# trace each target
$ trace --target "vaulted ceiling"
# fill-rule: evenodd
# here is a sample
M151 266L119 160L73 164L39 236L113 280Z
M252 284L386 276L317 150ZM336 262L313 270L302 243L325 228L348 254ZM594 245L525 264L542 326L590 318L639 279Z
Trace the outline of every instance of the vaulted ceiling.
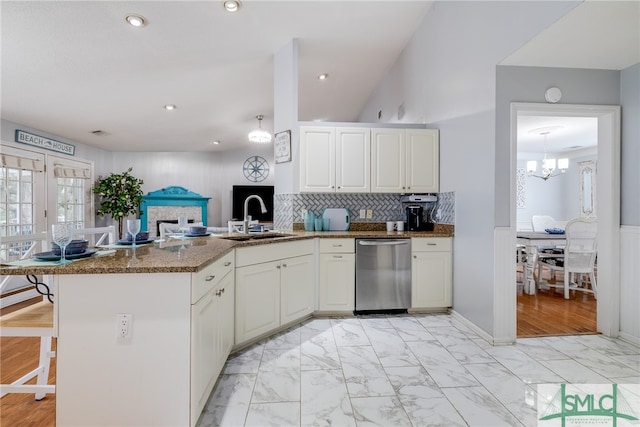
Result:
M244 1L239 13L226 13L220 0L210 1L55 1L1 1L2 87L0 113L4 119L41 130L81 143L114 151L215 151L233 149L247 144L247 133L257 126L256 114L264 114L263 128L273 130L273 55L293 38L299 39L299 120L354 121L431 7L432 1ZM638 2L598 2L586 1L510 57L503 64L618 69L639 62L638 40L629 40L638 24L628 21L638 17ZM146 17L147 25L141 28L130 27L124 17L132 12ZM602 12L598 3L621 3ZM171 112L161 108L168 103L178 106ZM321 72L330 74L326 81L316 79ZM611 49L612 43L625 49ZM584 38L593 35L598 42Z

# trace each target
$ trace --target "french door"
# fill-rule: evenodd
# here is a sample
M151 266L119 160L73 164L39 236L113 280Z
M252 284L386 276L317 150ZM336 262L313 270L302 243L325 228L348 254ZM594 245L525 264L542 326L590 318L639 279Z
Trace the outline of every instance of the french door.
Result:
M3 142L0 146L0 259L10 261L20 259L30 246L30 242L11 244L2 243L2 237L47 232L52 224L62 222L73 224L75 228L93 227L93 204L91 194L93 164L89 162L16 147ZM1 277L1 294L30 285L24 280L5 280Z

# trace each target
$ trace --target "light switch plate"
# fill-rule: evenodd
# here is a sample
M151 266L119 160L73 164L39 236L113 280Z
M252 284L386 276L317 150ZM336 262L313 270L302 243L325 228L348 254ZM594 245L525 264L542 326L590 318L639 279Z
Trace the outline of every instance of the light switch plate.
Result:
M359 213L359 217L362 219L366 218L366 210L364 209L360 209Z

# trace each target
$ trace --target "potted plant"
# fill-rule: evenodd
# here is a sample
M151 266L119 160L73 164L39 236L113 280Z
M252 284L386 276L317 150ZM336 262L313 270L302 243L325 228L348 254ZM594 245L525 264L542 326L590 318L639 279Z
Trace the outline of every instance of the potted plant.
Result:
M111 215L111 218L118 221L118 237L122 236L124 218L131 214L137 214L143 195L142 188L143 180L136 178L131 175L132 168L129 168L127 171L119 174L113 173L104 178L100 177L96 182L93 192L98 195L101 203L100 207L96 213L100 216Z

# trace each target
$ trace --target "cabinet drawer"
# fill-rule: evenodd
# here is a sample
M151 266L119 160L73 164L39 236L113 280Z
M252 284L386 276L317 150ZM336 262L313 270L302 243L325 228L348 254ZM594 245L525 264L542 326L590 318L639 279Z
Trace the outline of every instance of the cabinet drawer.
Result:
M299 256L313 254L314 252L314 240L310 239L306 240L300 240L291 242L275 243L266 243L266 244L236 249L236 266L239 267L267 262Z
M232 251L210 265L206 267L200 272L192 274L192 281L191 304L195 303L210 290L214 288L227 274L233 271L234 267L234 253Z
M434 252L451 251L452 247L452 239L445 237L431 237L427 238L412 238L412 252Z
M355 239L343 238L321 238L319 242L319 249L320 253L355 253Z

